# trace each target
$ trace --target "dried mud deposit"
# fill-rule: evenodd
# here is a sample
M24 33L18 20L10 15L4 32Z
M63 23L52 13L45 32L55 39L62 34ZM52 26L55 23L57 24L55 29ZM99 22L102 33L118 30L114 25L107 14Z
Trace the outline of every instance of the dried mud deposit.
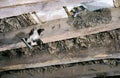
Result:
M93 11L85 11L87 10L80 11L77 13L75 14L77 14L76 17L70 16L68 18L68 24L69 24L77 28L78 29L80 29L90 27L97 26L101 24L107 24L111 21L112 17L111 18L111 13L110 9L106 8L102 8L104 9L101 9Z

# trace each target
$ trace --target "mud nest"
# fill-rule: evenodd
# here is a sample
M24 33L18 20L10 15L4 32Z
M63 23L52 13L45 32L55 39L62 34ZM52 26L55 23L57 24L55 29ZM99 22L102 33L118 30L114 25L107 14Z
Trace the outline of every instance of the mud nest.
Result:
M77 13L76 17L71 17L73 16L68 17L68 23L67 21L68 24L73 26L78 29L79 28L80 29L90 27L96 26L102 24L107 24L111 21L112 17L111 18L111 13L110 9L106 8L102 8L104 9L100 9L93 11L87 11L85 10L84 12L84 10Z
M81 50L84 49L99 47L106 47L115 46L115 48L116 50L120 48L120 41L119 43L120 37L120 29L116 29L118 30L114 30L107 32L103 32L95 34L85 36L81 37L74 38L60 41L52 42L53 43L48 43L48 51L51 53L61 52L68 51L72 49L75 49L76 48Z
M0 33L2 33L12 31L17 30L21 28L26 27L37 24L35 20L34 20L30 14L22 14L22 15L10 17L2 19L0 19Z

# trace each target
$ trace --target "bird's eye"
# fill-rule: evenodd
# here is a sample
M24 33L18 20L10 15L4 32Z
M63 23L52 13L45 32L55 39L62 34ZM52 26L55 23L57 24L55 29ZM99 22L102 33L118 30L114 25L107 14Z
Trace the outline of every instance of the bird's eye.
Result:
M40 35L43 30L44 32L44 29L38 29L37 31L39 35Z
M27 43L30 45L31 45L31 42Z

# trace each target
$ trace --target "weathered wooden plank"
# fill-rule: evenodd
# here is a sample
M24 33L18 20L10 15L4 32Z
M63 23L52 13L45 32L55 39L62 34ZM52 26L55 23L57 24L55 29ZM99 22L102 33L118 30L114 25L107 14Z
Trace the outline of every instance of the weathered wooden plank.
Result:
M42 26L45 30L42 34L41 38L44 43L52 42L62 40L76 37L81 36L93 34L101 32L108 31L120 28L120 23L119 25L120 17L119 19L120 15L120 13L119 15L120 11L119 8L115 8L113 9L112 10L112 22L108 24L104 24L99 26L88 28L78 30L74 28L66 23L67 19L63 19L52 21L50 21L46 23ZM24 29L23 29L16 31L10 33L0 34L1 35L0 39L2 44L3 43L5 44L0 47L0 51L8 50L22 47L25 47L24 43L18 41L20 41L17 37L17 39L14 38L17 34L21 32L25 33L29 33L30 31L34 26L31 26L31 27ZM39 25L35 25L38 26L39 29ZM15 42L17 41L18 43ZM9 43L10 45L7 44ZM13 44L10 44L11 43Z
M34 78L38 78L36 77L40 78L44 78L42 77L47 78L54 78L58 77L63 78L93 78L97 76L101 76L104 75L104 77L108 78L105 76L116 76L120 75L120 71L119 68L120 70L120 65L119 65L115 67L111 67L113 68L109 67L111 66L98 64L96 65L90 65L80 66L82 65L70 67L60 68L57 69L49 72L50 71L45 71L43 74L40 70L40 68L39 68L35 70L36 69L31 70L33 69L25 70L21 70L18 72L10 71L13 73L7 74L8 73L2 74L1 78L11 78L15 77L22 78L30 78L32 74L32 77Z
M45 19L51 19L51 14L53 17L52 19L57 16L59 18L61 18L61 16L64 17L62 16L66 16L66 15L62 7L62 6L66 5L72 7L75 5L79 5L81 3L79 2L88 1L92 1L90 0L76 0L78 1L70 0L64 0L66 1L62 0L38 0L32 1L34 0L27 1L29 0L25 1L18 0L12 1L14 0L9 1L11 0L7 0L3 1L0 1L0 18L10 17L12 16L16 16L22 14L36 11L39 12L40 16L40 18ZM57 10L57 14L53 12L56 12ZM58 13L58 11L60 12L62 13Z
M27 4L39 2L45 1L47 0L24 0L26 1L22 0L1 0L0 3L0 8L12 6L19 5L26 5ZM50 1L51 0L49 0L49 1Z
M104 25L102 25L95 27L89 28L78 30L65 31L65 32L54 34L56 35L46 36L45 36L41 38L44 43L52 42L62 40L73 38L77 37L82 36L93 34L97 34L96 33L108 31L120 28L120 24L117 24L117 22L115 23L116 22L112 23L102 26Z
M107 5L102 5L103 6L110 7L114 7L113 2L113 0L110 0L109 2L106 0L93 0L95 1L91 0L76 0L78 1L70 0L27 0L25 1L21 0L23 1L19 0L4 0L0 1L0 18L11 17L11 16L15 16L26 13L35 11L39 12L37 13L39 17L42 21L45 21L57 19L67 17L62 7L63 6L67 6L69 8L80 5L81 2L92 2L93 6L97 3L100 7L103 2L105 4ZM90 5L92 6L91 3Z
M0 71L12 70L21 69L32 68L41 67L54 65L65 64L74 63L84 61L95 60L100 59L115 58L120 58L120 53L115 51L116 50L110 50L115 48L109 48L101 47L99 48L95 48L87 50L76 50L74 53L74 50L68 51L67 55L62 54L56 55L58 56L51 55L47 53L44 52L44 54L40 54L35 56L35 55L32 57L20 58L22 59L18 58L17 58L9 60L4 60L2 61L1 59L0 64L1 64L0 67ZM71 54L72 52L72 56ZM45 58L46 57L48 58Z

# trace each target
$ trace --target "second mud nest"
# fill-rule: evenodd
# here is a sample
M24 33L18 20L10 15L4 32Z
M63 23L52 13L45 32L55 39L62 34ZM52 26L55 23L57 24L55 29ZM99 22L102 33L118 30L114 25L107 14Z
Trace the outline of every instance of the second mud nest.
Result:
M84 10L80 11L76 14L76 17L70 16L68 18L68 22L66 22L70 25L74 26L75 28L80 29L90 27L96 26L102 24L106 24L110 23L111 19L112 19L111 14L111 10L107 8L101 8L103 9L99 9L94 11L88 11Z

